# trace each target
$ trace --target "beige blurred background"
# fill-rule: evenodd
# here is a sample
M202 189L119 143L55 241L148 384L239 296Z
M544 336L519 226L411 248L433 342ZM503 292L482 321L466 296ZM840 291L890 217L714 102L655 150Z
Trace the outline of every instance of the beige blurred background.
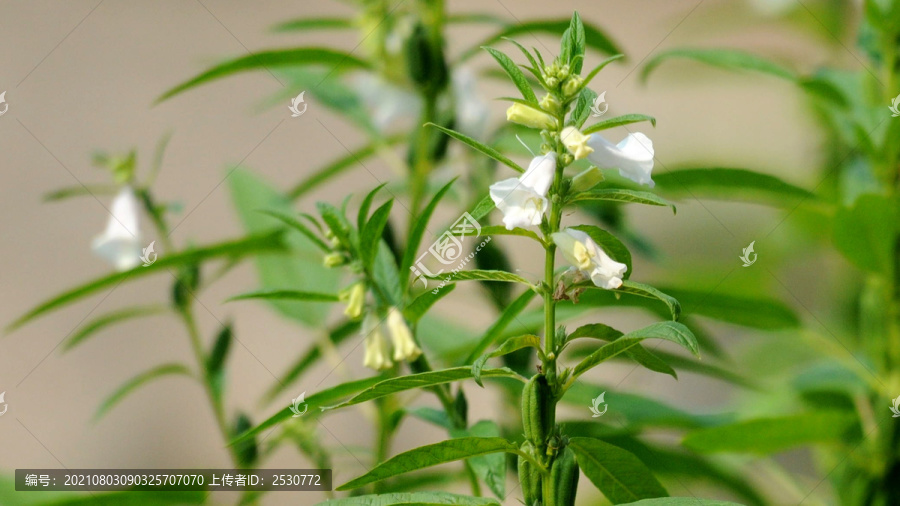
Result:
M5 90L10 112L0 118L0 237L0 324L4 325L49 296L110 271L90 250L90 240L105 227L107 212L93 197L43 204L43 194L65 186L108 182L106 173L90 165L94 150L117 152L138 148L139 170L147 170L156 142L170 130L173 134L155 190L161 199L181 202L190 215L172 236L177 244L214 242L242 234L223 179L230 164L240 162L284 188L345 151L318 121L354 146L364 139L309 98L309 112L291 119L286 106L262 110L261 102L282 87L262 71L213 83L156 106L151 103L162 92L222 58L262 49L318 42L353 49L358 38L326 34L275 34L269 29L278 22L293 17L351 14L349 7L335 2L203 0L157 1L2 1L0 11L0 92ZM663 49L688 45L740 47L798 64L798 70L810 71L823 64L859 65L834 41L789 27L742 0L574 1L448 0L450 12L486 11L513 21L539 17L568 17L576 8L584 18L603 27L624 47L629 60L604 72L598 90L606 89L612 113L640 112L658 117L658 127L650 133L663 169L691 162L714 164L737 160L805 186L814 186L820 139L797 92L788 85L765 77L672 65L642 87L634 68L645 58ZM159 363L192 359L187 338L174 318L156 317L112 327L66 355L55 347L84 320L134 303L166 300L171 279L161 275L107 291L44 317L0 339L0 391L5 391L9 410L0 420L0 472L8 475L16 468L177 468L228 467L228 461L201 388L176 376L147 385L97 423L90 420L99 403L126 379ZM220 321L234 320L239 341L230 358L228 410L247 410L257 422L283 406L260 406L257 400L313 337L259 304L223 304L227 296L255 288L255 270L247 263L202 294L197 316L208 340ZM783 213L748 205L683 202L676 217L653 211L630 211L642 230L664 247L665 262L657 268L642 260L635 264L636 275L648 279L667 267L705 259L712 279L734 269L741 248L774 225ZM710 410L728 400L729 390L685 374L679 382L639 371L629 376L621 388L649 392L689 409ZM370 435L361 429L364 408L326 418L325 444L337 449L336 483L364 472ZM314 200L339 200L348 192L363 192L378 183L366 170L355 170L300 203L300 209L311 210ZM323 386L363 373L359 350L326 379L331 366L316 369L289 391L296 394L325 379ZM442 436L435 429L410 420L394 451ZM489 33L490 27L453 28L449 42L453 53ZM490 392L469 388L478 418L496 416ZM267 467L302 467L308 463L287 447L263 464ZM459 296L444 311L467 312L467 320L486 322L488 315ZM814 284L819 266L811 262L785 274L800 286ZM312 504L317 495L280 493L267 496L264 504ZM485 98L510 94L492 81L480 88ZM739 347L741 334L722 326L720 338ZM373 161L366 165L381 179L391 177L388 167ZM673 496L703 492L670 485ZM493 122L502 118L503 103L493 102ZM797 290L809 294L803 304L817 308L811 291ZM220 494L217 502L231 503L235 498ZM611 381L620 370L604 371ZM476 67L492 63L479 56ZM519 504L514 493L505 504ZM529 254L515 255L527 264Z

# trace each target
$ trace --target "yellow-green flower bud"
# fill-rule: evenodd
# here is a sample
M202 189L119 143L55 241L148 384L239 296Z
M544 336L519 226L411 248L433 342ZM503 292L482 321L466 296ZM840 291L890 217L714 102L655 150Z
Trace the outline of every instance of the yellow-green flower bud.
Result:
M583 85L583 80L580 76L576 75L572 75L563 83L562 90L563 94L567 97L571 97L579 93Z
M328 268L332 268L344 265L346 262L345 256L337 252L333 252L325 255L323 262L324 266Z
M403 317L402 313L396 308L392 307L388 313L387 322L387 326L393 343L394 351L393 360L398 361L408 360L410 361L415 360L422 352L416 344L414 340L411 332Z
M560 112L561 108L561 104L553 95L548 93L541 99L540 104L541 108L554 114Z
M349 319L358 319L362 314L365 301L365 284L360 281L338 295L341 301L347 302L344 313Z
M555 88L559 85L559 81L556 77L550 76L545 79L546 85L550 88Z
M580 173L573 178L571 187L572 191L581 192L589 190L604 180L603 172L598 168L593 166L588 169Z
M551 129L556 128L556 119L549 115L537 109L519 103L515 103L507 109L507 120L529 127L541 129Z

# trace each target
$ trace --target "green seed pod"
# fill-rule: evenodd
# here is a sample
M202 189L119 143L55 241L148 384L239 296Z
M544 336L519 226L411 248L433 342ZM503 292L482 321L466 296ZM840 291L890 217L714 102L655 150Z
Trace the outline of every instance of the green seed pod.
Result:
M579 476L579 467L576 461L575 454L570 448L566 447L558 454L551 467L551 482L554 486L553 495L554 502L546 504L545 506L574 506Z
M540 502L542 488L541 473L532 462L521 456L518 456L518 474L523 496L524 502L526 506L534 506ZM535 456L534 446L528 440L519 448L530 455Z
M552 394L544 374L538 374L531 378L523 389L522 400L523 425L526 438L536 446L541 447L546 440L552 429L552 405L551 398Z

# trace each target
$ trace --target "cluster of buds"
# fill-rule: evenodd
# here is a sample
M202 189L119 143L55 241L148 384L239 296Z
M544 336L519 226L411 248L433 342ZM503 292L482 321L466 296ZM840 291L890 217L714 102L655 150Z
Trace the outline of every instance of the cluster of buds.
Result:
M414 360L420 356L422 352L415 342L411 332L401 312L393 306L388 312L385 324L380 321L378 316L374 313L367 314L363 324L362 331L365 337L365 348L364 365L375 370L381 370L391 368L395 361ZM385 329L390 337L390 343L385 335ZM393 355L391 355L391 346L393 346Z
M578 95L584 85L584 81L578 74L573 72L568 64L559 64L556 60L542 69L542 77L548 89L560 92L560 95L565 99L569 99Z

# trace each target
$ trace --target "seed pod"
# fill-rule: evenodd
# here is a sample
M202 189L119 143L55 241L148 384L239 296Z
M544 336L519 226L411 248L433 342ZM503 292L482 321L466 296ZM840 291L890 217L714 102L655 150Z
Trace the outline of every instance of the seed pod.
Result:
M533 443L535 447L542 447L552 429L552 412L551 391L544 374L538 374L531 378L523 389L522 400L523 425L526 438Z
M551 482L554 488L553 493L553 498L554 502L546 504L545 506L574 506L579 476L579 467L576 461L575 454L570 448L567 447L559 452L551 467Z
M541 496L542 488L541 473L532 462L521 456L518 456L518 474L523 496L524 502L526 506L534 506L539 503ZM520 449L532 456L535 456L534 446L527 440Z

